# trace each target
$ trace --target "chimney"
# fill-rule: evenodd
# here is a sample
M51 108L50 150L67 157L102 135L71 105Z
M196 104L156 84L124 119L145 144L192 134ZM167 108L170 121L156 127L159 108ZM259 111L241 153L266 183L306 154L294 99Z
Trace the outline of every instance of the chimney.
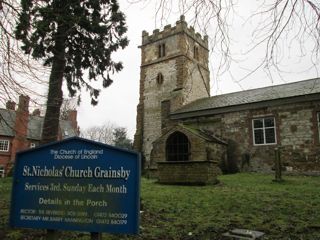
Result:
M35 109L32 114L32 116L40 116L41 112L40 113L40 109Z
M19 99L18 107L17 111L26 112L30 111L29 110L28 107L29 109L29 105L30 97L29 96L21 95L20 94Z
M15 136L12 142L12 160L15 160L15 155L17 151L20 151L25 149L28 148L27 136L28 130L29 110L28 111L30 98L28 96L20 95L19 98L18 108L16 112L15 127Z
M13 110L14 112L16 104L14 101L8 100L10 101L7 101L6 105L6 109L9 110Z
M77 110L69 110L68 113L68 119L71 123L72 127L76 132L78 131L77 116Z

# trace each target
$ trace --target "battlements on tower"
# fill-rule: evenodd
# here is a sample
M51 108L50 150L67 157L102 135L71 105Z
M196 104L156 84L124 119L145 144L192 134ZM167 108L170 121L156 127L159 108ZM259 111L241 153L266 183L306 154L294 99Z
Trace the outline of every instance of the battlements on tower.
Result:
M181 15L179 20L177 21L175 26L172 27L170 24L165 26L163 30L161 32L159 29L155 29L151 35L146 31L142 31L142 46L148 44L153 43L169 36L177 34L184 32L185 33L203 47L207 49L208 49L208 36L206 35L202 38L201 34L197 32L195 32L195 30L192 26L188 26L187 22L185 20L185 16Z

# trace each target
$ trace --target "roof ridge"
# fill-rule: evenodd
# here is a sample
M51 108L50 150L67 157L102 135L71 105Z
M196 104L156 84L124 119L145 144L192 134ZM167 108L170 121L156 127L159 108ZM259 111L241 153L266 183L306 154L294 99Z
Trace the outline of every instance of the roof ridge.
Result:
M220 94L213 96L212 96L208 98L213 98L218 96L222 96L242 93L252 91L264 89L269 89L267 88L273 89L271 88L285 86L298 84L302 82L304 82L315 81L320 80L320 78L313 78L311 79L302 80L298 81L292 82L281 84L268 86L255 88L251 89L244 90L240 91L232 92L228 93ZM203 99L202 97L201 99Z

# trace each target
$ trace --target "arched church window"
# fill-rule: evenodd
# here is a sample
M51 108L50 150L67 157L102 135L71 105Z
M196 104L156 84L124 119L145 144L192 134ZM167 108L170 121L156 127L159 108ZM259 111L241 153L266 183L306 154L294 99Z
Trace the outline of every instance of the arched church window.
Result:
M188 139L186 135L180 132L175 132L169 136L166 143L166 153L167 161L188 161L189 159L190 144Z
M161 74L163 73L158 73L157 78L156 77L157 84L161 85L163 83L164 79L163 75Z

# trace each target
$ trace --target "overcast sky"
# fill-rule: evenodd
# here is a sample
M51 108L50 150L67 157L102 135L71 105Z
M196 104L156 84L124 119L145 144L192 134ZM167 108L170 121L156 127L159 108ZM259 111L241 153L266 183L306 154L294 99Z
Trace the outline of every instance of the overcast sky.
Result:
M81 104L78 108L78 120L81 130L96 125L101 125L107 122L111 122L119 126L126 127L130 138L133 138L136 122L136 107L138 103L139 95L139 85L141 53L138 47L141 43L141 39L142 31L145 30L151 34L155 28L163 29L163 26L169 23L173 26L178 19L180 14L174 11L169 19L163 22L155 19L155 7L151 4L139 3L141 4L129 4L124 0L120 0L120 6L127 18L128 31L127 35L130 41L129 45L126 49L119 51L115 57L124 63L124 69L113 77L115 81L109 88L103 89L99 98L99 104L93 107L87 99L87 94L83 93L83 100ZM252 28L253 21L245 21L249 12L255 10L254 1L241 1L250 5L243 4L236 9L238 14L233 17L230 23L231 27L230 32L232 39L232 48L233 58L238 61L233 62L229 70L222 75L217 77L217 69L218 61L217 56L210 54L211 76L211 96L215 95L267 86L280 84L313 78L317 77L317 72L315 68L308 69L310 66L310 57L306 56L302 58L297 56L301 55L294 46L281 53L282 62L280 67L287 72L280 75L273 69L261 69L242 80L240 80L256 67L258 62L262 59L264 52L263 46L248 54L244 54L250 45ZM186 20L188 23L192 17L187 15ZM308 53L308 46L306 43L306 50Z

